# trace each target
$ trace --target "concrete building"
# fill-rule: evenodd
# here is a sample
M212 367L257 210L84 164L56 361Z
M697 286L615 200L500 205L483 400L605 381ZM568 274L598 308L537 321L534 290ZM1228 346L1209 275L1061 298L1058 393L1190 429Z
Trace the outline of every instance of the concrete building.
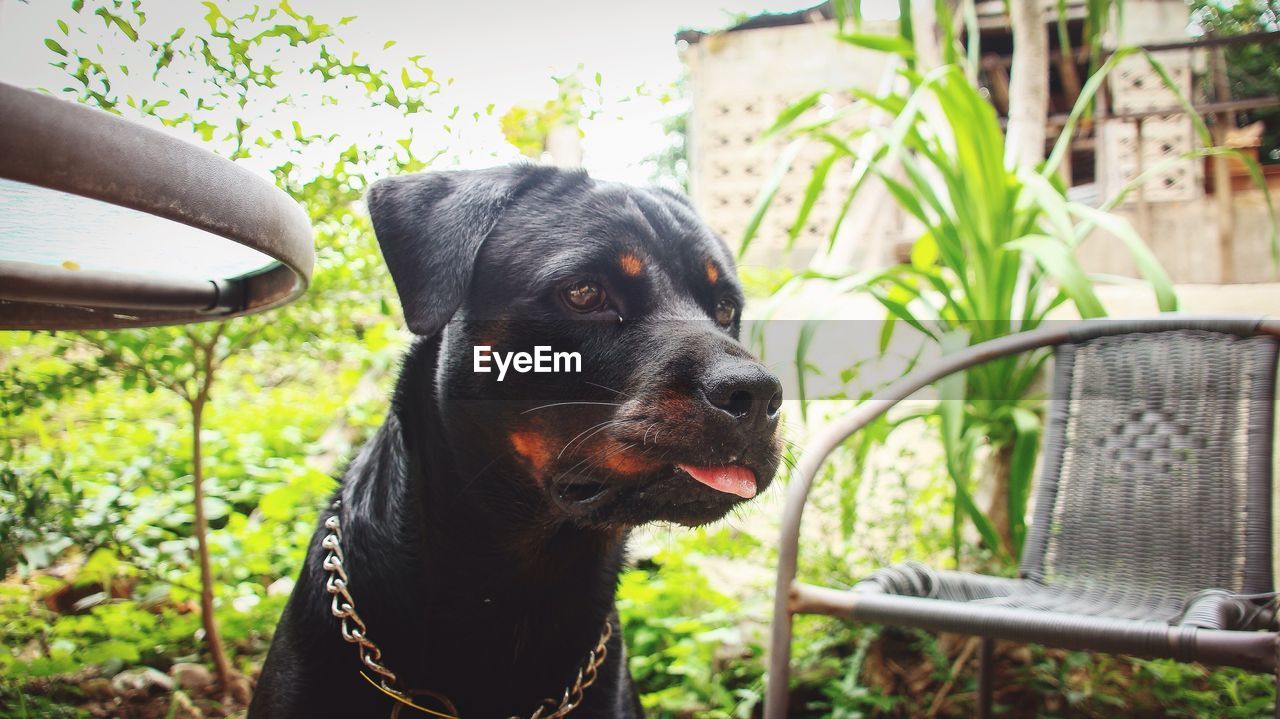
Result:
M1271 260L1269 212L1261 192L1243 178L1243 167L1182 155L1199 146L1190 117L1144 58L1130 56L1111 75L1095 124L1076 136L1064 173L1074 199L1096 205L1112 197L1144 171L1161 168L1117 207L1147 241L1177 283L1268 282L1280 276ZM852 89L875 92L889 74L892 56L839 42L828 4L802 12L760 16L717 33L684 32L676 37L689 73L692 101L689 144L692 196L709 223L734 245L752 219L757 197L787 151L786 140L760 138L784 109L811 92L826 91L811 115L824 118L850 105ZM872 200L850 208L838 237L828 237L843 208L851 172L847 163L834 165L826 189L803 228L791 226L810 179L826 153L819 143L799 147L744 264L872 268L903 260L918 231L883 191L865 190ZM1204 88L1213 86L1214 51L1188 45L1188 10L1183 0L1127 0L1121 34L1106 38L1107 47L1150 46L1183 93L1199 106L1218 109L1226 98L1206 96ZM1002 0L978 2L982 55L981 85L1003 117L1007 110L1007 80L1012 46ZM1056 26L1051 26L1050 141L1055 139L1089 69L1082 49L1066 56L1057 51ZM1126 250L1113 238L1099 231L1080 248L1081 260L1093 272L1132 276L1137 273ZM848 129L886 120L864 110L840 118L840 127ZM1083 15L1082 1L1069 3L1068 25L1078 38ZM860 32L896 35L897 21L864 24ZM1056 0L1046 0L1051 22L1056 22ZM1226 181L1205 181L1215 166ZM1280 172L1268 171L1271 180L1280 180Z

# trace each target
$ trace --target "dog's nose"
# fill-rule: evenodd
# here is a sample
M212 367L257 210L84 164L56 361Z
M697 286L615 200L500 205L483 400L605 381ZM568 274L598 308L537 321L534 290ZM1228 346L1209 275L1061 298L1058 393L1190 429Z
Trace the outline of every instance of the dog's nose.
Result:
M760 364L753 362L742 362L719 368L704 381L702 391L703 397L707 403L742 426L752 428L776 422L781 405L783 393L780 380Z

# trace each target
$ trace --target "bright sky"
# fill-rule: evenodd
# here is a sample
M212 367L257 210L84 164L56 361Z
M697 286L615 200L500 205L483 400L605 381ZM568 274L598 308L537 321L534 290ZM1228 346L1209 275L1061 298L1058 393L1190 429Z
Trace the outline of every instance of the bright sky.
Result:
M584 126L585 165L598 177L636 182L648 181L649 169L642 161L665 147L659 122L666 111L654 97L635 97L634 88L644 85L659 94L681 74L673 36L681 28L713 29L723 27L736 15L792 11L812 6L817 0L648 0L644 2L609 2L577 0L542 2L373 1L357 4L335 0L292 0L293 9L328 21L356 13L359 18L340 31L348 47L367 57L379 57L391 62L420 53L439 76L456 78L449 97L469 113L495 103L495 113L449 149L451 161L464 165L492 164L514 156L498 130L496 117L517 102L543 102L556 94L551 75L569 73L582 64L585 78L603 77L604 112ZM65 6L52 0L30 3L0 0L0 81L28 87L62 87L61 71L48 66L51 56L42 39L57 34L54 22ZM157 19L166 14L179 24L203 28L204 6L194 0L144 0L143 9ZM892 12L896 0L866 0L868 17ZM359 120L334 113L311 121L359 128ZM394 47L383 51L386 40L396 40ZM86 10L84 20L98 23Z

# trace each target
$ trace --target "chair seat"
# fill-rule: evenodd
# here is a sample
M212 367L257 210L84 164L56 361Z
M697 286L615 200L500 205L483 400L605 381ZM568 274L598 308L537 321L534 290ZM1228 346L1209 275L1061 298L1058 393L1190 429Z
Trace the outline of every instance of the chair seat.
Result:
M1235 666L1258 671L1271 671L1276 667L1277 633L1270 631L1244 631L1208 628L1189 623L1171 624L1166 621L1082 614L992 603L984 599L962 600L923 597L886 593L875 582L862 582L851 592L798 583L791 588L789 607L794 613L835 615L859 622L913 627L930 631L958 633L1064 648Z
M877 570L856 587L854 591L873 592L1093 617L1158 622L1170 625L1226 630L1266 629L1274 623L1274 615L1267 602L1273 595L1243 596L1212 587L1186 593L1158 587L1118 586L1095 582L1071 581L1044 583L1028 579L1014 579L935 569L914 562Z
M1276 665L1277 638L1272 595L1245 596L1214 589L1202 590L1184 598L1169 592L1100 586L1072 586L935 569L911 563L878 570L847 592L801 584L793 586L791 605L794 612L831 614L860 621L990 637L1057 647L1236 666L1259 671L1272 671Z

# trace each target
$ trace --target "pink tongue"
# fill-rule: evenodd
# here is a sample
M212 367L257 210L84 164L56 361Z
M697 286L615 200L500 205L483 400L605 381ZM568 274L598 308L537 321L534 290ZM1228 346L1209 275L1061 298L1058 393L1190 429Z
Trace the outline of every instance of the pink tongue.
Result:
M699 467L682 464L677 466L696 480L718 491L736 495L745 498L753 498L757 491L755 475L751 470L741 466Z

